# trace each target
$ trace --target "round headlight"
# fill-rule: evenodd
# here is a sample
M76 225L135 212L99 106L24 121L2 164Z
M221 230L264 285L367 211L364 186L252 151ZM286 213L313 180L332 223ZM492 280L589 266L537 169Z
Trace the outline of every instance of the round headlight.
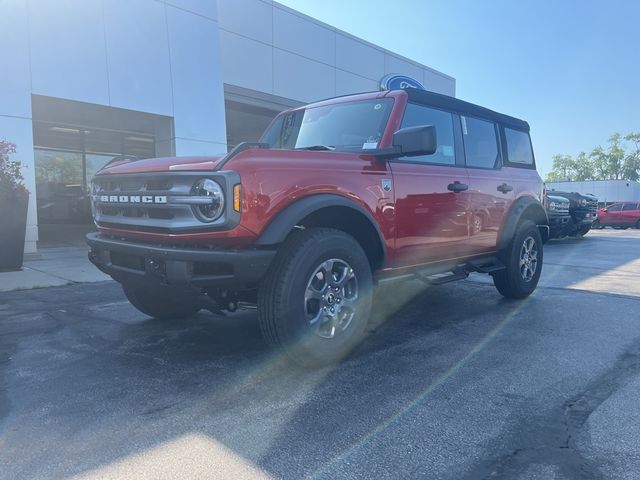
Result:
M221 186L215 180L204 178L197 181L194 185L191 191L192 195L202 198L203 203L193 206L194 212L199 219L204 222L212 222L216 220L222 215L224 208L224 194Z
M585 199L581 199L579 203L581 207L582 205L583 207L587 205L587 200Z

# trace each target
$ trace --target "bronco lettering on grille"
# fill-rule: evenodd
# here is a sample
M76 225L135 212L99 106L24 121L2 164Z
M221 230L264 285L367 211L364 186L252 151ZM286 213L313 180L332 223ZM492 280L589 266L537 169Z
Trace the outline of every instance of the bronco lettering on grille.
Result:
M161 195L98 195L97 201L101 203L130 204L167 204L167 196Z

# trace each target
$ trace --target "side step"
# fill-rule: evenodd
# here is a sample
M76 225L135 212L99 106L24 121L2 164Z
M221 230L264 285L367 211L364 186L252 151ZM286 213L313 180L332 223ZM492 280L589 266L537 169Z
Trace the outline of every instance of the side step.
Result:
M426 276L418 273L414 275L419 279L429 285L439 285L459 280L465 280L468 276L468 272L462 268L457 268L451 272L445 273Z
M489 274L495 273L502 270L506 268L503 263L496 259L490 263L482 262L484 263L471 261L467 264L470 270L475 272Z

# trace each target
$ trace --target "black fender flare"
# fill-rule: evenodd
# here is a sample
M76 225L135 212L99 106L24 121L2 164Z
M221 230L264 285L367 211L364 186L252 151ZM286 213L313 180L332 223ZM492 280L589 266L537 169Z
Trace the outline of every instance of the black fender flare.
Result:
M302 220L309 215L321 209L328 207L346 207L364 216L375 230L378 236L378 240L382 250L382 263L386 258L386 249L383 235L377 223L370 212L356 202L336 194L315 194L303 198L294 202L283 209L267 226L262 232L254 244L257 246L266 246L279 244L283 242L294 227Z
M547 228L547 235L546 239L548 239L548 228L549 223L546 211L541 203L533 197L529 196L517 198L512 205L506 217L504 225L499 237L497 246L499 252L507 247L516 230L521 218L525 215L533 220L539 228Z

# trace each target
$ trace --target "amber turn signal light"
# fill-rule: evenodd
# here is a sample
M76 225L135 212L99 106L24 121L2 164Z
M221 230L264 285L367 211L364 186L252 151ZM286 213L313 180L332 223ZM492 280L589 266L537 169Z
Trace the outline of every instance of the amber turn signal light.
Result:
M238 212L242 211L241 210L241 186L242 185L238 184L234 186L233 191L233 202L234 210Z

